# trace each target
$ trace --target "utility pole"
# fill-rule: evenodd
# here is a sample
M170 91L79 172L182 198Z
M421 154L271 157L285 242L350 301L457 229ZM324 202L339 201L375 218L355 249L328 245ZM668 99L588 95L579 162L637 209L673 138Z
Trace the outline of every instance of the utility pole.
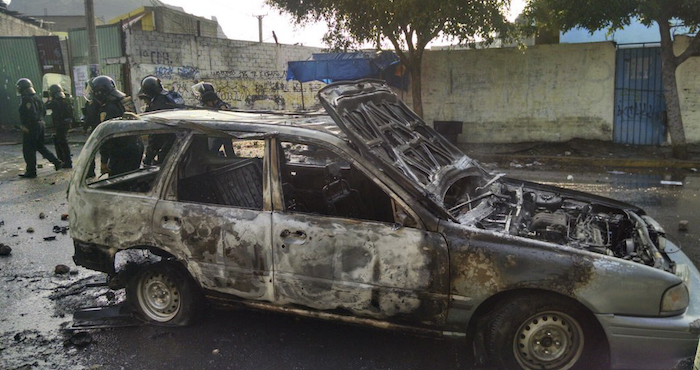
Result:
M259 43L262 43L263 41L263 18L267 15L258 15L254 17L257 17L258 19L259 33Z
M89 46L88 50L89 62L90 65L96 65L96 67L99 71L99 63L98 46L95 21L94 4L93 0L85 0L85 9L86 23L88 38L88 42ZM92 75L89 77L97 77Z

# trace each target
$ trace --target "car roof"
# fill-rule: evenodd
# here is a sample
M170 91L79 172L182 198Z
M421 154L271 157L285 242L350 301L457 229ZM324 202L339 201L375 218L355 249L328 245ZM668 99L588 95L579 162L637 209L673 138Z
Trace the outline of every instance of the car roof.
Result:
M307 112L303 113L266 111L231 111L200 109L185 109L181 110L169 110L146 113L138 115L142 120L152 122L161 122L176 125L178 121L193 122L206 127L225 130L227 125L240 124L250 124L268 126L291 126L326 133L339 138L347 142L347 138L330 116L325 111Z

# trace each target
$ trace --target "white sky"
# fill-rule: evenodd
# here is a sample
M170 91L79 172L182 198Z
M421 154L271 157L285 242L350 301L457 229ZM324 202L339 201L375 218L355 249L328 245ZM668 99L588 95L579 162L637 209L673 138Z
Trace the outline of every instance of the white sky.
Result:
M264 0L160 0L165 3L181 7L188 13L208 18L215 16L227 36L232 39L258 41L259 36L257 15L266 15L263 19L263 42L274 42L272 32L274 30L279 43L286 44L293 44L298 43L309 46L325 47L322 38L326 30L325 24L317 24L301 28L295 27L289 16L283 15L265 4ZM522 10L525 4L525 0L512 0L510 19L514 19ZM449 43L443 42L435 42L430 45L444 45Z

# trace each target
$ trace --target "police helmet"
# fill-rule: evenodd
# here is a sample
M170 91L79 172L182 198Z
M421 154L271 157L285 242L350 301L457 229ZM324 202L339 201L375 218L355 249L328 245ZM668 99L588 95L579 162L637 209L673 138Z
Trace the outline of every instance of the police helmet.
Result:
M154 76L147 76L142 79L141 83L141 87L139 93L139 97L144 98L144 97L153 98L164 90L160 79Z
M208 101L213 101L220 100L216 92L214 87L211 83L205 82L201 82L192 86L191 89L196 97L200 99L202 103L206 103Z
M20 94L35 94L35 90L34 90L32 82L27 78L21 78L16 82L17 92Z
M58 84L54 84L49 87L49 93L52 98L65 98L65 94L62 87Z
M101 75L90 80L88 86L90 98L89 100L95 100L101 103L105 103L108 98L112 97L116 99L124 98L125 94L116 89L115 81L110 77L105 75Z

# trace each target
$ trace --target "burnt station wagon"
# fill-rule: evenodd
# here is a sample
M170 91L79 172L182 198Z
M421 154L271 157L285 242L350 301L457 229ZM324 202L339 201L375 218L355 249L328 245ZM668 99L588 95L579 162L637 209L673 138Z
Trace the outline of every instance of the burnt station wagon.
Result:
M69 186L70 227L77 265L108 273L111 288L127 287L127 299L142 318L158 324L183 325L191 321L204 297L213 303L232 304L389 328L464 337L497 368L550 369L589 368L606 364L614 368L670 368L696 351L700 313L700 273L682 251L668 239L662 227L637 207L598 196L517 180L488 172L429 127L379 81L367 80L327 85L318 95L327 112L307 115L196 110L168 111L102 123L85 144ZM128 147L138 149L137 164L124 167L125 156L106 155L105 147Z

